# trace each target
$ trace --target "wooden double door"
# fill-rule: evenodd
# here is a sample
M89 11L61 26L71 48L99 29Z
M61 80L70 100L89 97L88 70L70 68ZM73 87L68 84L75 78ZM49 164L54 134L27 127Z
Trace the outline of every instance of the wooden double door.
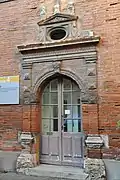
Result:
M83 166L83 135L81 131L82 130L81 109L80 94L80 90L78 86L73 80L63 77L59 77L54 79L49 82L48 83L44 89L42 96L42 122L40 150L40 159L41 163L54 164L68 165Z

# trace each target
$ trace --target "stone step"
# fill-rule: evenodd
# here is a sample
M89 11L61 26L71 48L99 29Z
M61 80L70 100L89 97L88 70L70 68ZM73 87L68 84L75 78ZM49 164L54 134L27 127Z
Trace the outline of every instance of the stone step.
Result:
M52 180L53 179L62 180L60 179L65 180L85 180L88 176L85 172L84 174L84 169L81 169L77 167L62 166L48 165L42 165L44 164L41 165L34 168L27 169L25 170L24 168L24 173L27 175L34 176L38 176L44 178L48 178Z

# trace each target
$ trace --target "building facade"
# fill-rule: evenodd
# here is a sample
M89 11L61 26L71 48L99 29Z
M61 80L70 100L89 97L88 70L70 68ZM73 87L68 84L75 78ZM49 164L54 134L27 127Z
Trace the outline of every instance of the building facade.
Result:
M1 138L0 143L0 147L1 151L16 152L20 152L24 147L33 157L35 165L41 163L84 166L84 157L101 158L110 158L119 157L120 135L119 127L120 109L120 99L119 95L120 89L120 66L119 57L120 51L119 49L120 45L119 38L120 32L119 28L120 24L119 9L120 5L118 1L109 0L93 1L84 0L80 1L74 0L48 1L30 0L32 1L8 0L0 0L0 37L1 41L0 46L0 70L1 81L6 78L19 77L19 92L17 92L17 102L10 103L7 98L6 103L1 102L0 107L0 134Z

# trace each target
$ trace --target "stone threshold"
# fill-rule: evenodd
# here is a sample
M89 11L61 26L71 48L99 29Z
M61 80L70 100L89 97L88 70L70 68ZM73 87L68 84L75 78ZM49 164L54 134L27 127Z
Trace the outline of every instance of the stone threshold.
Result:
M42 164L38 166L33 168L24 168L24 171L21 167L21 169L19 169L19 173L26 174L24 175L32 176L43 177L53 179L58 178L56 179L75 180L86 180L88 176L89 175L84 172L84 169L80 169L79 167L63 166L49 165Z

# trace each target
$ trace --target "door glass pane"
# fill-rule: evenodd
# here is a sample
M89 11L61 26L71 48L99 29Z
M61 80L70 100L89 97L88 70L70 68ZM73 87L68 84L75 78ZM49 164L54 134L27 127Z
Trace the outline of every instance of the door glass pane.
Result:
M48 134L46 133L50 131L50 120L48 119L42 119L42 131L44 134Z
M80 105L75 105L77 106L72 106L72 116L73 120L75 118L80 118Z
M72 92L72 104L80 104L80 92Z
M71 104L71 92L64 92L63 95L63 103L66 104Z
M49 92L50 88L50 84L49 84L45 87L44 92Z
M42 117L45 118L50 118L51 116L51 106L42 106Z
M64 105L64 118L72 118L72 110L70 105Z
M48 119L42 119L42 132L45 134L50 135L50 132L57 131L58 131L58 119L52 119L46 118Z
M64 125L63 123L64 131L65 132L72 132L72 127L73 127L72 123L72 119L64 119Z
M50 104L58 104L58 93L57 92L53 92L49 94L51 94L51 100Z
M79 91L80 91L79 86L74 82L72 82L72 90Z
M63 79L63 89L66 90L72 90L71 81L72 80L67 79Z
M45 104L49 104L49 93L43 93L43 96L42 101L43 99L42 103Z
M64 125L63 123L64 131L65 132L80 132L81 130L81 120L79 119L70 119L72 120L68 119L64 119Z
M53 131L58 131L58 119L53 119Z
M58 117L58 106L56 105L52 106L51 107L51 117L54 118Z
M58 79L55 79L51 81L51 91L57 91L58 85Z
M80 132L81 130L81 120L79 119L75 120L74 118L73 123L73 132Z

